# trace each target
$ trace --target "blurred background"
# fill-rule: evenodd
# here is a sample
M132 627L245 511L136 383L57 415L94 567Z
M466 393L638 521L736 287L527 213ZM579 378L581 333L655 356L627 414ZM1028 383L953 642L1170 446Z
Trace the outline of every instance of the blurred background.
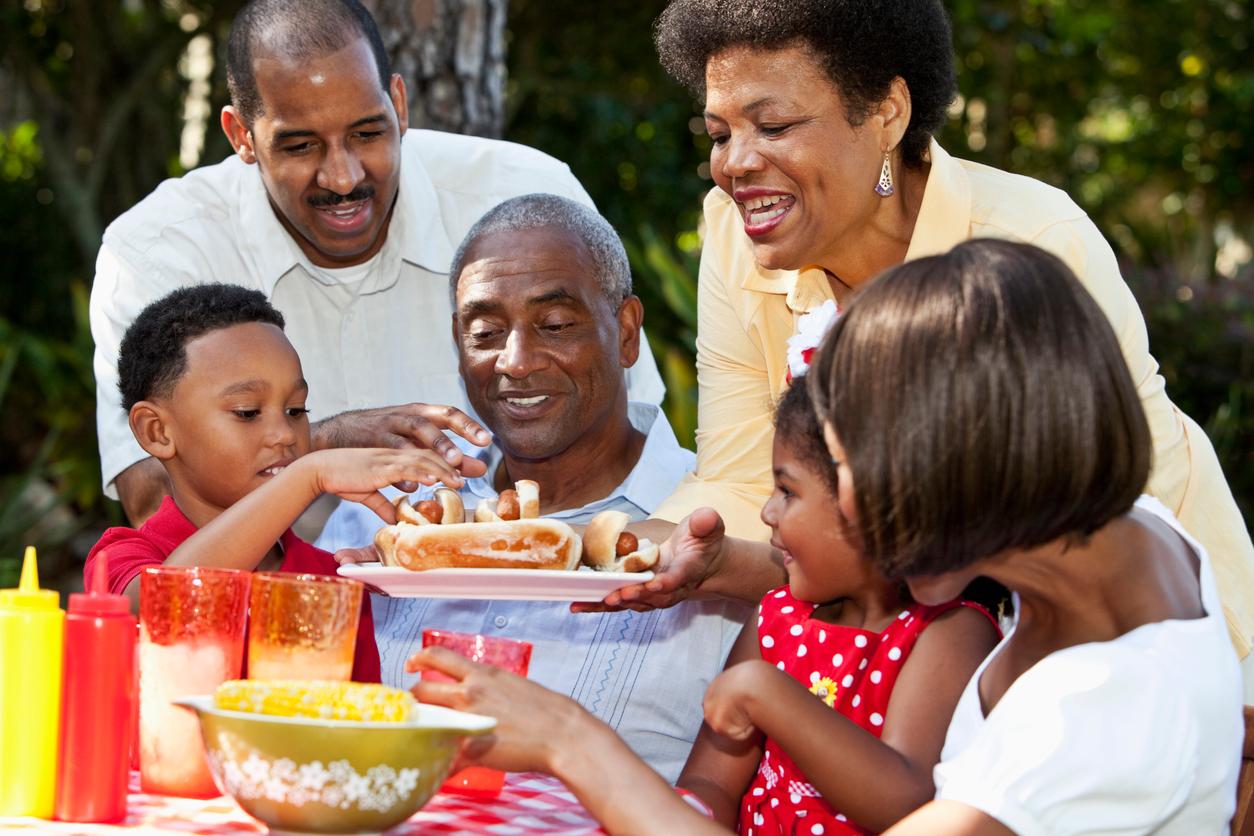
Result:
M1246 0L946 0L954 22L960 89L940 141L953 154L1047 181L1065 190L1087 210L1113 244L1148 323L1151 345L1174 401L1207 429L1246 517L1254 520L1254 62L1249 59L1254 27ZM72 586L84 555L103 527L122 522L120 506L101 495L87 309L95 255L103 228L162 181L230 153L216 121L226 96L222 56L226 31L241 0L7 0L0 9L0 238L4 253L0 294L0 586L14 585L21 544L39 544L44 574ZM667 410L682 440L691 445L696 400L693 351L700 198L709 187L708 146L698 106L659 70L650 31L664 0L365 0L376 13L397 69L408 78L416 125L499 137L537 147L567 162L627 242L652 344L669 386Z

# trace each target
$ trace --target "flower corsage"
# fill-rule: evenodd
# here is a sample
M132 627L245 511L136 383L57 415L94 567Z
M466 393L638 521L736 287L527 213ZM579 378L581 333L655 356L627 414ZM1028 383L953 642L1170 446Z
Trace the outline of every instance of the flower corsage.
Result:
M788 383L804 374L808 368L814 353L838 318L841 312L835 301L827 300L818 308L798 318L796 334L788 338L786 356L788 368L786 379Z

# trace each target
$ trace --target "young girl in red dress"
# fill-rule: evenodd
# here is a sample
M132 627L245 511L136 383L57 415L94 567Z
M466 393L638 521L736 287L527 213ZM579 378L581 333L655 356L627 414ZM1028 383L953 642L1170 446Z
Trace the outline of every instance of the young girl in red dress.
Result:
M891 582L864 560L844 534L851 509L837 509L836 475L804 384L791 385L777 407L773 462L775 490L760 514L772 531L772 544L782 553L789 584L766 594L756 620L747 625L729 659L724 673L712 683L705 699L706 720L678 784L708 802L718 819L745 834L812 834L869 833L884 829L933 797L932 768L938 762L948 723L965 683L999 638L994 620L981 607L959 599L936 607L913 604L901 583Z

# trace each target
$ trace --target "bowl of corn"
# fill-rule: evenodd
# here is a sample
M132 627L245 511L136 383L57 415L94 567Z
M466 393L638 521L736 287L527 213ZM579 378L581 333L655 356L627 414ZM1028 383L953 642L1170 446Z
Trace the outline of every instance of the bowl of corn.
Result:
M408 692L379 685L341 682L239 681L224 682L213 695L192 697L177 701L199 714L207 761L219 788L273 831L296 833L378 833L409 818L429 800L447 776L464 737L487 733L495 726L495 719L417 703Z

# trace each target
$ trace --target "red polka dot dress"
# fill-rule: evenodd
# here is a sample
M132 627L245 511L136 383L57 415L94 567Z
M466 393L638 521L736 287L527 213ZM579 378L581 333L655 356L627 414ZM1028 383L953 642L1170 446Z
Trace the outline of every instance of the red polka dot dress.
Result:
M790 674L824 702L871 733L880 736L893 686L920 633L939 615L957 606L979 606L959 601L933 607L910 603L882 633L823 622L810 618L817 605L794 598L786 586L769 593L762 601L759 618L759 641L762 658ZM767 738L759 769L742 800L739 828L741 834L863 834L875 832L860 827L825 802L814 787L773 740Z

